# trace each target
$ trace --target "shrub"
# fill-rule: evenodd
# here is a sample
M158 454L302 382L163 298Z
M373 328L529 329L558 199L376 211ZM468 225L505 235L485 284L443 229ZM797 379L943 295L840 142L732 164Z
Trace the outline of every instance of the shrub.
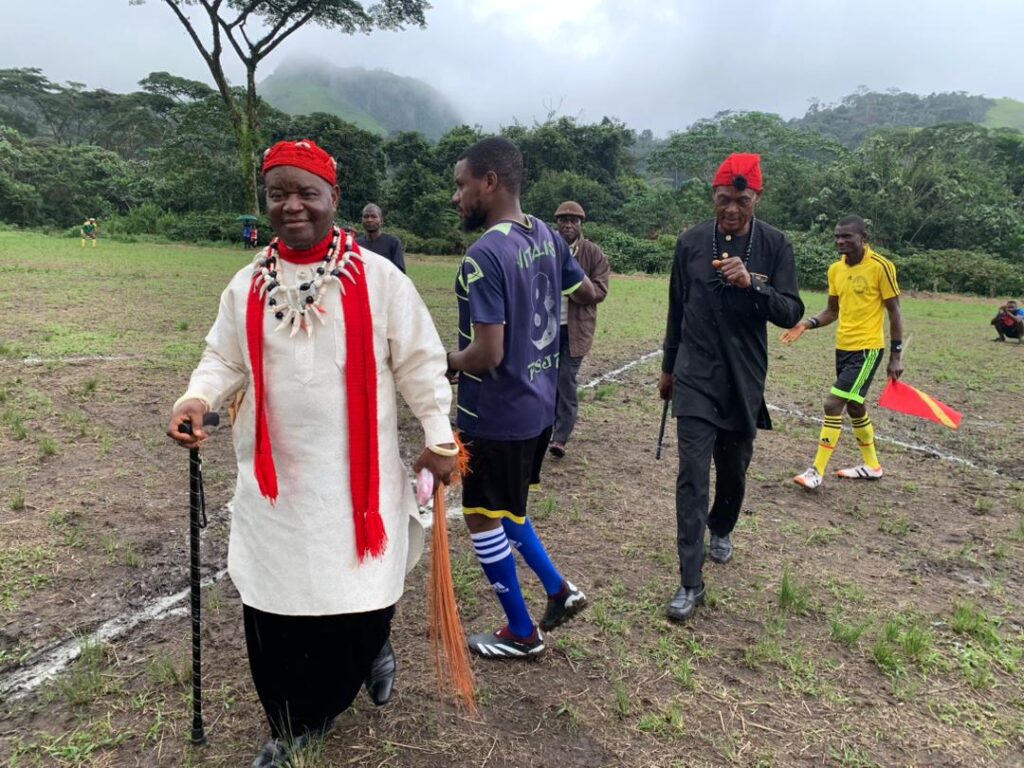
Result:
M643 239L632 236L613 226L595 223L588 223L585 228L585 236L600 245L606 255L613 270L620 273L639 272L652 273L667 272L670 268L674 251L676 237L669 235L662 235L654 240Z
M407 253L414 253L432 255L455 255L463 253L470 242L475 241L479 234L467 235L454 228L446 231L443 236L425 237L404 229L387 227L385 231L390 234L397 236L402 242Z
M986 253L947 249L923 252L894 260L898 269L898 277L901 287L905 289L974 294L989 296L1010 296L1024 293L1024 271L1018 266Z
M241 239L241 223L235 220L235 215L211 212L191 212L177 217L168 225L164 234L171 240L192 242L213 241L235 241ZM263 242L267 241L269 233L269 226L260 227Z
M893 261L897 268L898 280L902 289L974 294L989 296L1016 295L1024 293L1024 273L1018 266L986 253L950 249L919 252L911 255L892 254L876 247L878 251ZM839 257L829 237L823 233L789 232L796 258L799 284L802 289L827 290L827 270Z
M798 283L801 289L814 290L827 290L827 272L829 267L838 257L832 238L821 233L813 232L786 232L793 245L798 277Z

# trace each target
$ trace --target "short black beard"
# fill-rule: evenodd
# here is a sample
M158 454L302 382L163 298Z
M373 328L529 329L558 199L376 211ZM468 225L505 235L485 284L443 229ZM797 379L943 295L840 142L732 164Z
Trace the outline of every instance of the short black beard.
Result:
M468 233L475 231L483 227L486 223L487 218L486 213L479 208L468 211L462 221L462 230Z

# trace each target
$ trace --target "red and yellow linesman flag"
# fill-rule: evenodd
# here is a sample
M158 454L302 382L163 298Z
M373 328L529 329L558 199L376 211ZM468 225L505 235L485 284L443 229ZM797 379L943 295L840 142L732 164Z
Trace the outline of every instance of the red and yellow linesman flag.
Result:
M954 430L959 428L962 420L962 415L952 408L910 385L890 378L878 402L880 406L888 409L933 421Z

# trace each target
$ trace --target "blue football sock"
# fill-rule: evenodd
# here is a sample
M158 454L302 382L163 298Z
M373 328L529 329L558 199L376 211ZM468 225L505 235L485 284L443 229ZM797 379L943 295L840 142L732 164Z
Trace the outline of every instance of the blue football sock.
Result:
M529 518L522 525L504 517L502 524L507 537L519 552L528 565L539 577L547 594L551 596L559 594L565 582L561 574L551 560L544 546L537 535Z
M471 534L476 556L485 574L493 588L507 616L510 631L516 636L526 638L531 637L534 631L534 623L524 600L517 574L515 561L505 532L501 527L494 530Z

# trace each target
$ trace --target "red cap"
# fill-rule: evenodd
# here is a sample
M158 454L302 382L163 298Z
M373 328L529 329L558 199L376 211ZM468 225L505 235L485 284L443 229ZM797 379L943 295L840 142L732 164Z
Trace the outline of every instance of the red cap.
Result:
M310 139L295 141L281 141L265 151L262 171L264 175L272 168L279 166L293 166L307 171L324 179L333 186L337 184L337 163L330 155Z
M741 153L733 153L721 165L713 180L712 186L734 186L741 190L748 187L759 193L763 190L763 184L759 154Z

